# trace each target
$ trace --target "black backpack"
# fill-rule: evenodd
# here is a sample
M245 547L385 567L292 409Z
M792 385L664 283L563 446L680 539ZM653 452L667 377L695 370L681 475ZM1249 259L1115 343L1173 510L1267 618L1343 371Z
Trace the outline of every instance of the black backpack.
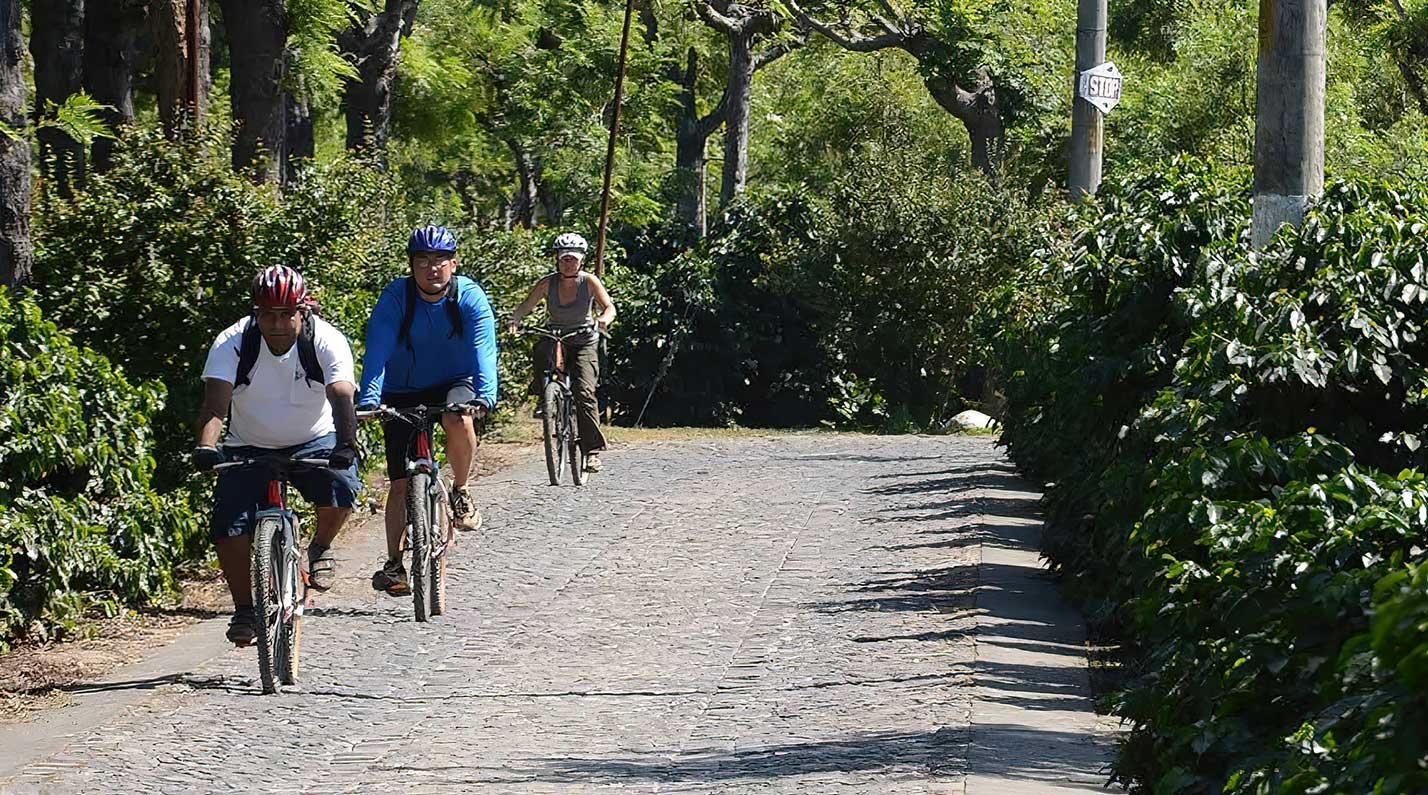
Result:
M305 316L296 343L299 361L309 385L316 384L320 386L325 385L325 374L315 349L315 324L314 317L310 311ZM256 317L252 317L242 334L239 350L239 360L234 388L251 383L249 377L259 355L262 338Z
M452 328L447 338L460 337L464 334L464 324L458 300L457 278L453 276L447 285L445 309ZM412 277L408 276L405 280L405 306L398 334L398 340L406 343L407 347L411 350L410 332L417 301L416 289Z

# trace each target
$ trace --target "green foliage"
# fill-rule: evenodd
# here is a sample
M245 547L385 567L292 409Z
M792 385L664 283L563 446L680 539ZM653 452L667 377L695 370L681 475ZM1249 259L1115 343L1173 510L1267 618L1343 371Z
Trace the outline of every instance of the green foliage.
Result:
M362 330L376 292L402 265L401 251L410 225L404 198L391 179L354 161L340 160L307 174L285 194L250 183L230 169L216 140L173 145L155 133L134 130L127 133L113 169L92 179L71 198L47 195L37 207L35 280L46 287L37 297L50 317L136 377L162 381L170 398L154 420L161 453L160 482L167 489L183 480L183 455L191 445L191 424L202 396L199 376L209 345L217 333L247 313L251 280L259 269L278 262L296 266L316 289L325 316L345 332L359 350Z
M613 352L611 395L624 416L634 419L655 386L645 421L804 426L817 423L889 429L936 428L981 392L966 377L980 375L988 357L979 340L1000 320L977 304L983 294L1012 279L1044 232L1044 214L1023 194L994 187L982 181L899 172L894 161L875 152L857 160L818 203L793 190L753 196L733 206L699 249L649 269L657 297L637 312L623 312Z
M335 104L344 81L357 79L359 75L356 66L343 57L338 48L336 36L355 23L361 13L370 14L375 12L373 0L288 0L285 7L287 18L289 66L286 77L287 89L297 98L306 102L316 102L328 106Z
M0 649L16 634L39 638L68 629L87 611L146 602L164 594L172 585L172 564L192 550L201 536L201 522L183 495L156 495L151 482L158 451L149 422L164 404L164 389L156 383L131 381L121 370L44 319L32 298L0 291L0 481Z
M1117 777L1147 791L1200 793L1407 792L1428 786L1419 762L1428 748L1421 685L1428 607L1407 589L1428 557L1428 493L1420 435L1428 422L1425 324L1428 192L1377 185L1332 184L1301 231L1285 231L1264 253L1245 253L1245 195L1208 169L1186 164L1164 175L1114 184L1088 209L1065 275L1054 281L1055 313L1008 338L1014 375L1005 441L1022 466L1048 481L1048 557L1101 619L1120 626L1142 651L1142 675L1114 704L1134 725L1118 760Z

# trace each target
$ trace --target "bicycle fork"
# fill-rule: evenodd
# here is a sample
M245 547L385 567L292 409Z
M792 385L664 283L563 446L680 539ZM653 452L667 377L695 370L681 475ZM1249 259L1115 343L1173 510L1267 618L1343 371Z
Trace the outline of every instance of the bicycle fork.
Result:
M407 469L408 475L419 472L429 474L431 478L427 496L429 512L432 521L431 536L428 540L430 558L434 560L445 554L448 549L455 546L455 535L448 511L439 511L440 504L445 501L445 490L441 481L440 471L435 465L429 429L421 428L416 433L414 442L415 456L408 464ZM435 523L438 516L443 517L446 527L436 527ZM407 526L407 538L410 543L410 522Z

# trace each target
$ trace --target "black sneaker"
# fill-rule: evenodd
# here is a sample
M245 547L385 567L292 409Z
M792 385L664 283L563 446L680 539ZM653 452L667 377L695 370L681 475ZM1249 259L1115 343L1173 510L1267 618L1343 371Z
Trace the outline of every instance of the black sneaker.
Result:
M250 605L236 607L227 629L226 636L229 641L240 647L248 646L255 642L257 634L257 612L254 606Z
M397 597L409 595L411 591L406 570L400 559L388 559L383 567L372 576L372 587L378 591L383 591L392 596Z

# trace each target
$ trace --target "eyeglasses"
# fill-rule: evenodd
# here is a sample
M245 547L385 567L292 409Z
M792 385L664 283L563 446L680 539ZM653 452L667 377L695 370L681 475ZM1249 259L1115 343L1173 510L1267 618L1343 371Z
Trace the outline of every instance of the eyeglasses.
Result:
M455 261L454 256L449 254L442 254L438 255L413 255L412 262L413 267L420 267L428 269L437 269L446 267L452 265Z

